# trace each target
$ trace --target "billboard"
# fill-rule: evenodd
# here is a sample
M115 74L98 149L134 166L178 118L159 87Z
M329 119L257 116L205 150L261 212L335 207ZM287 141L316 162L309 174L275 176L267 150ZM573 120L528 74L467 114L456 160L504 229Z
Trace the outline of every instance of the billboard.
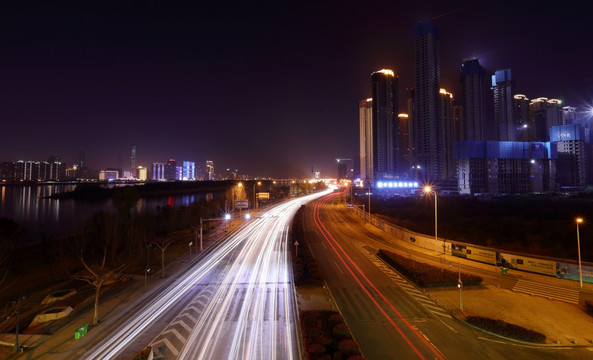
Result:
M260 199L268 199L270 198L269 193L270 192L261 192L257 193L257 198Z
M496 252L494 251L479 248L475 247L457 244L451 243L451 252L453 256L455 256L485 263L495 265L496 263Z
M247 200L236 200L235 203L235 208L244 209L250 208L249 207L249 201Z
M522 256L513 254L503 253L497 253L497 264L508 268L531 272L549 275L553 276L557 276L556 265L557 265L555 261L546 260Z

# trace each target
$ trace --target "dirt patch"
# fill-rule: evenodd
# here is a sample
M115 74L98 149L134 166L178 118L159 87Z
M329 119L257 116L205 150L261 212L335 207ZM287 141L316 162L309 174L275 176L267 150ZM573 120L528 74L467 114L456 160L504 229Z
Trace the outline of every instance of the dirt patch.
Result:
M468 287L463 290L463 315L459 311L459 289L430 289L425 292L458 316L469 315L498 319L546 334L546 343L555 344L590 344L593 339L593 317L586 313L584 306L555 301L501 289L491 285L486 285L474 288Z

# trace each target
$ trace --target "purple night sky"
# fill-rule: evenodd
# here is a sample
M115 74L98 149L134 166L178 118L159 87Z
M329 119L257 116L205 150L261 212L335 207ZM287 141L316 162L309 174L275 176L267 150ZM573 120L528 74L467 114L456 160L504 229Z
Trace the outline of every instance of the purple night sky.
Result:
M137 164L144 166L171 158L195 161L203 167L206 160L214 160L217 173L228 167L253 176L307 177L313 167L325 176L337 176L336 158L355 158L358 153L358 101L370 96L370 73L383 68L393 68L399 77L400 111L405 112L405 88L413 86L413 24L420 20L447 13L434 21L440 32L441 86L459 97L459 71L463 58L477 57L490 74L496 69L511 68L516 81L516 91L531 97L561 98L567 106L591 105L587 89L593 85L591 2L564 1L551 6L517 1L460 1L310 2L269 1L215 2L111 2L13 1L0 4L0 40L2 47L0 83L0 161L25 160L46 160L51 155L58 155L69 165L77 163L80 149L84 147L86 165L94 169L121 166L128 169L131 143L137 145Z

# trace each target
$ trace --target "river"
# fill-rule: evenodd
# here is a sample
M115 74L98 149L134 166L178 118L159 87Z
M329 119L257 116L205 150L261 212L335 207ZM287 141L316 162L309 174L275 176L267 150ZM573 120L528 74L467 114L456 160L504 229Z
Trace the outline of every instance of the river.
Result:
M8 218L15 221L22 227L26 229L25 238L25 243L34 243L40 241L40 235L53 236L67 235L80 229L85 221L96 212L100 211L115 212L111 199L88 201L69 199L52 199L44 197L54 194L75 190L76 184L39 184L37 185L0 185L0 217ZM136 211L141 211L169 206L174 207L186 206L211 196L211 192L144 198L140 198L136 206Z

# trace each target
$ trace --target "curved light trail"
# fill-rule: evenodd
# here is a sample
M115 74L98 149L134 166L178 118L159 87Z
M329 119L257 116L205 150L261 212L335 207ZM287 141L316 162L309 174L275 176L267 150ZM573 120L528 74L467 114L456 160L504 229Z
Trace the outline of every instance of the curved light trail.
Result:
M314 214L314 220L317 227L326 241L359 286L386 319L391 326L398 332L403 339L420 359L427 359L423 352L428 350L434 358L445 360L440 352L413 326L377 288L365 275L361 269L356 264L333 237L323 224L319 214L320 209L327 201L342 193L337 193L324 197L315 203ZM399 319L407 326L403 330L387 313L386 308L394 312ZM422 343L422 348L418 347Z
M301 205L328 194L330 190L298 198L279 204L251 219L247 224L233 232L226 241L180 278L142 310L86 354L85 359L113 359L140 335L144 329L152 324L193 287L207 277L212 286L212 274L215 274L216 290L198 319L178 357L180 359L300 359L300 348L297 337L298 321L295 317L295 301L289 261L288 229L294 215Z

